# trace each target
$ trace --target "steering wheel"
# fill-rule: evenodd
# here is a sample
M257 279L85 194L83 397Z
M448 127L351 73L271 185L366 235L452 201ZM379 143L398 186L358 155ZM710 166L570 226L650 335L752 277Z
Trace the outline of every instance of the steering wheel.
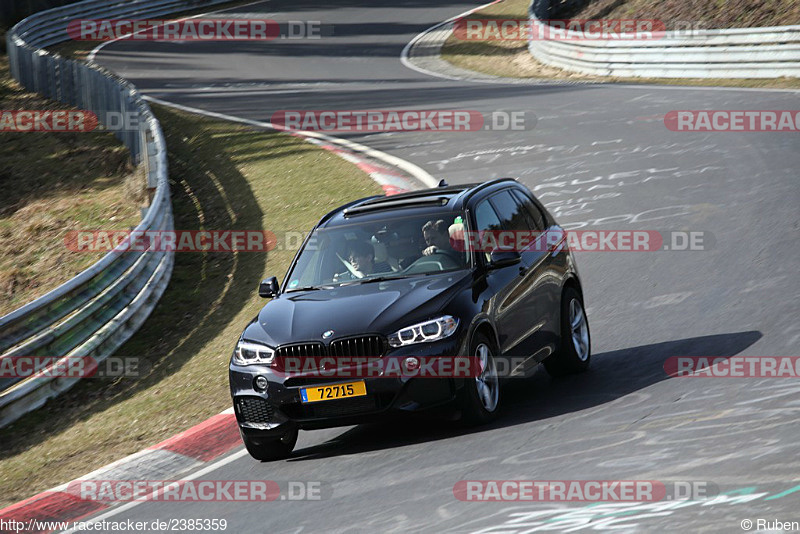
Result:
M458 263L453 259L451 255L438 249L430 255L423 256L415 261L403 271L408 273L421 272L425 272L426 268L420 268L426 265L435 265L438 271L442 271L453 268L459 267Z
M437 248L432 254L427 256L429 258L436 256L446 258L453 268L459 266L458 260L454 256L455 250L453 253Z

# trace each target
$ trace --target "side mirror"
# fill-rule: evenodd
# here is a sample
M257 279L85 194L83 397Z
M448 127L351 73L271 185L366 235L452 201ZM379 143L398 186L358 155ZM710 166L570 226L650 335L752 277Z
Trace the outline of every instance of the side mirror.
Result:
M278 282L276 277L272 277L262 280L259 286L259 296L263 298L273 298L278 294L279 288Z
M488 269L495 269L513 265L521 261L521 256L519 252L512 250L493 250L490 255L490 260L488 264Z

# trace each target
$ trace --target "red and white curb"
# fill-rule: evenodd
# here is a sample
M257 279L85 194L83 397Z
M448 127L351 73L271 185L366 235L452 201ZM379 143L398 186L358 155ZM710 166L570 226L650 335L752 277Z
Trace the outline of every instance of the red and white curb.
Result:
M167 107L195 114L270 130L283 132L332 152L342 158L355 164L381 186L386 194L390 195L425 187L436 187L440 182L417 165L403 159L355 142L314 131L292 130L267 122L253 120L182 105L143 95L144 100Z
M59 521L77 521L110 508L110 504L95 500L85 500L67 489L73 482L91 480L176 480L176 476L212 462L242 444L234 412L231 408L179 434L146 449L126 457L70 482L40 493L30 498L0 510L0 533L15 532L6 528L12 520L28 526L36 522ZM45 530L26 529L19 532L49 532Z
M357 153L342 148L331 144L320 144L319 146L324 149L332 152L344 159L354 164L361 170L370 176L370 178L381 186L387 196L400 193L414 189L406 177L387 167L366 158Z

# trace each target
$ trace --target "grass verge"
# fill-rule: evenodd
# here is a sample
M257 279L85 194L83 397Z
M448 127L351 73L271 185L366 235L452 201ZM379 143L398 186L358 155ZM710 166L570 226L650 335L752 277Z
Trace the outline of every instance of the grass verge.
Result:
M140 377L114 380L88 379L39 410L0 431L0 507L72 479L168 437L230 406L226 368L233 345L245 324L256 314L264 302L257 295L257 283L267 275L283 276L295 251L275 250L267 253L177 253L171 282L153 313L136 335L114 355L125 358L139 358L146 373ZM255 130L155 106L154 110L164 129L169 153L170 177L176 229L234 229L284 231L307 231L324 213L348 200L382 192L368 176L340 158L289 135Z
M800 78L748 79L700 79L607 77L579 74L542 64L531 56L528 50L526 41L464 41L452 34L442 47L441 57L455 66L491 75L512 78L546 78L546 79L611 83L628 83L696 86L722 86L752 88L800 88ZM474 20L501 19L527 19L530 0L504 0L476 12L465 18Z
M127 148L109 133L25 132L0 131L0 191L0 259L0 316L5 314L45 293L73 277L96 261L97 257L71 254L64 245L64 236L71 230L91 228L124 229L137 225L140 219L139 209L145 198L145 179L142 171L131 166ZM0 110L19 110L68 109L65 105L26 91L10 78L7 56L0 56Z

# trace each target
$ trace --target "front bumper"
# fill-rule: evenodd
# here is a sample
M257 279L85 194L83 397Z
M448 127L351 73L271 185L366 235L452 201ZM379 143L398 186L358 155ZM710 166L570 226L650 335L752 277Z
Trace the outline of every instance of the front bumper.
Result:
M242 431L251 436L281 435L291 428L313 429L352 425L383 418L391 414L413 413L448 408L458 397L465 379L454 377L424 377L370 376L364 378L333 376L325 377L296 374L288 376L276 372L269 367L259 365L241 366L231 363L229 370L230 388L237 420ZM364 379L367 395L342 399L303 403L301 399L301 389L310 386L352 382ZM465 353L461 340L455 337L432 343L423 343L392 349L383 357L402 358L407 356L438 357L444 358ZM258 376L266 377L268 384L265 391L255 388L255 381Z

